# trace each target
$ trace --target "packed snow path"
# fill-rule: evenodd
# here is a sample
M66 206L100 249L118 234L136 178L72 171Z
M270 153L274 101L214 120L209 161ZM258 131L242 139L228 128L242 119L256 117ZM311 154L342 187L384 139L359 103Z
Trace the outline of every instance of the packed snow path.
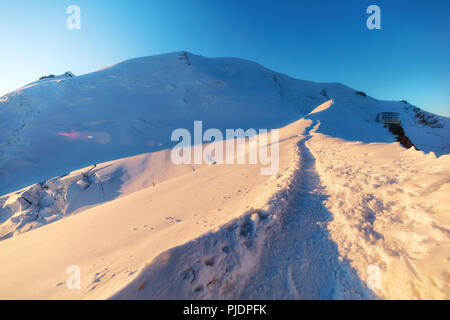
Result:
M300 163L292 178L290 187L277 194L272 200L273 206L269 212L257 209L252 209L237 220L230 221L221 229L163 253L149 264L139 276L114 296L113 299L337 299L360 299L375 298L348 263L341 258L336 245L330 238L325 224L333 217L323 204L327 197L324 193L315 166L315 160L304 143L311 138L310 132L318 122L311 122L297 146Z
M280 222L268 230L262 252L252 276L248 279L240 298L269 299L335 299L370 298L375 297L368 290L349 263L341 258L336 244L330 238L325 224L332 219L332 214L324 207L324 202L327 198L323 191L319 176L315 169L315 160L304 143L311 138L310 132L315 124L306 129L304 139L299 142L300 167L294 180L295 185L290 196L291 200L284 213L280 215Z

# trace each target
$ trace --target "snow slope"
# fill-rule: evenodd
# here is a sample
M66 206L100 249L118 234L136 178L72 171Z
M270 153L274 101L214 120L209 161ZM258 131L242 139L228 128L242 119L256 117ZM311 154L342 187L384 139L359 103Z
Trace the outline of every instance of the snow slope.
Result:
M0 197L0 240L15 236L95 206L132 193L186 173L201 169L204 165L175 165L170 159L170 150L162 150L155 152L116 160L77 170L65 175L53 178L12 193Z
M112 297L115 299L217 299L230 298L255 299L448 299L450 295L448 284L450 243L449 222L450 155L439 157L412 149L406 150L397 143L364 143L340 139L317 133L322 125L319 121L301 120L307 129L298 145L299 163L284 192L276 194L273 200L278 205L262 212L270 217L275 210L277 219L261 219L261 210L251 211L239 220L230 222L218 231L165 252L153 260L135 280ZM329 101L314 109L309 116L317 115L331 108L334 102ZM178 278L184 281L166 281Z
M450 154L437 158L432 154L425 154L412 148L407 150L396 143L389 144L379 143L364 144L359 142L351 142L317 133L307 143L316 160L317 171L326 187L325 192L328 196L326 207L334 216L328 227L331 237L337 244L342 255L348 259L364 280L371 276L371 266L378 268L380 273L379 288L373 291L381 297L393 299L450 299L449 279L450 273Z
M194 120L202 120L205 128L275 128L297 119L301 114L299 108L303 105L280 97L280 90L273 79L275 73L254 63L237 59L209 59L186 53L175 53L165 55L129 60L97 72L60 81L37 82L2 97L0 104L0 194L9 193L35 183L87 166L129 156L166 149L171 146L170 135L175 128L192 129Z
M32 231L0 241L0 261L9 261L0 265L0 298L32 298L49 299L106 298L112 295L134 278L147 262L167 250L215 230L255 208L265 210L273 194L285 189L294 170L297 159L294 146L307 123L301 121L282 129L280 133L280 169L277 175L267 176L259 174L261 165L206 165L201 169L185 173L127 195L94 207ZM68 276L66 271L71 264L81 267L81 290L68 290L66 283ZM149 166L146 170L158 172L161 168ZM177 278L172 281L182 281Z
M439 156L450 153L450 118L439 116L429 113L411 105L404 101L382 101L369 97L356 94L354 90L340 85L326 87L326 95L334 100L332 106L321 111L317 109L305 117L309 119L317 120L321 122L318 132L349 141L360 141L364 143L379 142L393 142L393 136L382 124L375 121L377 114L381 112L400 112L403 127L406 134L419 149L425 152L432 152Z
M449 118L435 117L442 128L433 128L420 124L413 107L402 102L387 102L357 95L355 90L336 83L318 83L294 79L267 69L253 62L232 58L208 58L184 52L175 53L129 60L90 74L74 77L56 77L35 82L0 98L0 195L88 166L134 155L166 149L173 145L170 140L170 133L177 128L192 129L193 120L202 120L205 128L277 128L298 119L329 99L334 99L335 103L331 113L321 113L323 127L323 133L347 139L355 139L365 142L392 142L394 138L373 121L379 111L397 111L401 113L407 135L425 151L432 151L439 155L450 152ZM337 121L344 123L351 121L351 126L343 126L337 131L332 128Z
M448 202L450 167L450 119L428 113L405 102L379 101L338 83L318 83L294 79L267 69L253 62L231 58L207 58L183 52L129 60L93 73L76 77L58 77L37 81L0 98L0 196L0 245L0 271L0 298L199 298L343 298L448 298L449 241ZM205 128L281 128L280 133L280 170L273 176L260 175L260 165L174 165L170 159L171 133L176 128L192 129L193 120L202 120ZM421 151L404 150L386 128L373 120L382 111L400 112L405 133ZM66 286L69 265L81 266L81 290L69 290ZM380 272L381 288L367 288L374 266Z
M368 290L348 261L343 260L325 228L330 216L323 203L327 196L319 191L321 187L319 178L314 169L314 160L305 146L305 142L312 137L308 133L313 127L313 121L303 119L297 122L305 129L303 136L296 140L294 151L299 157L294 165L296 169L292 174L285 189L274 194L269 203L264 209L251 210L238 219L229 222L218 230L163 253L146 266L137 278L111 298L115 299L291 299L350 299L375 298L375 295Z

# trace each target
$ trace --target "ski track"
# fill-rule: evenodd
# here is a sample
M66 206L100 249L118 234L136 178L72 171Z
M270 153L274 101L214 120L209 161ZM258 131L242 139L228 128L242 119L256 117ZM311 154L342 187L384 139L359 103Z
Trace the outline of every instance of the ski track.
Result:
M157 257L130 283L112 297L114 299L360 299L372 299L376 297L365 285L348 262L341 258L336 244L330 239L326 224L333 217L324 205L327 195L322 193L324 188L315 169L315 160L305 144L311 137L310 131L318 128L319 124L316 120L305 130L304 137L298 144L299 167L294 174L291 187L275 195L271 207L268 212L252 209L239 218L229 222L218 231L207 234L184 245L168 250ZM169 283L164 279L172 279Z

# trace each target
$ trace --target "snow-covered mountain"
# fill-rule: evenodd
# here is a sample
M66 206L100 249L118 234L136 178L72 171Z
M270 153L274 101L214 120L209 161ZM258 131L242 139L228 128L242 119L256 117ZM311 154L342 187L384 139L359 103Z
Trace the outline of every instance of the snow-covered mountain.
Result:
M0 196L0 258L15 262L0 265L0 297L75 298L305 298L447 297L445 252L450 248L447 194L450 168L450 119L429 113L403 101L381 101L338 83L319 83L294 79L249 61L232 58L208 58L184 52L129 60L87 75L75 76L71 73L41 79L0 98ZM274 176L260 176L258 165L176 165L170 160L171 132L178 128L192 129L194 120L202 120L204 128L280 129L280 170ZM402 148L392 133L375 119L378 112L400 112L404 134L418 150ZM64 288L65 268L73 263L82 267L82 291L71 291ZM365 284L370 264L382 269L384 288L368 290Z
M231 58L220 58L212 59L183 52L129 60L93 73L76 77L61 76L37 81L0 98L0 194L5 194L32 184L90 165L128 156L165 149L171 146L170 135L175 128L192 128L194 120L202 120L205 128L276 128L291 122L307 114L317 106L330 99L334 99L335 105L323 116L334 121L324 121L319 131L350 140L389 142L393 141L392 135L374 121L378 112L387 110L401 112L406 132L420 149L434 152L439 155L450 152L449 127L449 118L433 116L441 128L432 128L422 124L416 118L415 108L406 103L381 101L355 94L354 90L339 84L318 83L294 79L267 69L253 62Z

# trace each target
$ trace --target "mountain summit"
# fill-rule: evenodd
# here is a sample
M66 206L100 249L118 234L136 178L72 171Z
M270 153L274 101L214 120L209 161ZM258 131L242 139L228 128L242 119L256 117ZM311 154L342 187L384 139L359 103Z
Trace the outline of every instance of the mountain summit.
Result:
M354 93L358 91L336 83L319 83L300 80L269 70L254 62L233 58L208 58L186 52L177 52L128 60L92 73L80 76L60 76L37 81L0 98L0 194L4 194L42 180L89 165L114 159L168 148L174 144L170 142L170 133L177 128L192 128L193 120L202 120L205 128L276 128L303 117L325 101L333 99L334 105L323 112L310 116L321 120L320 132L345 139L367 142L393 142L396 138L374 120L378 113L384 111L400 112L406 134L420 150L434 152L438 155L450 152L449 133L449 119L429 114L404 102L381 101ZM431 119L435 125L430 127L423 120Z

